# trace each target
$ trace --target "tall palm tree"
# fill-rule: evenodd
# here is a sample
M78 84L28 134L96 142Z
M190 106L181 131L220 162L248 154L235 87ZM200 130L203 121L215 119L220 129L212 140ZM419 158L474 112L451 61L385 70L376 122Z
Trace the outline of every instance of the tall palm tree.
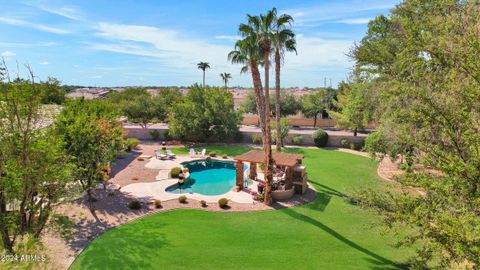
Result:
M206 69L210 68L210 66L208 62L200 62L197 64L197 68L202 70L203 72L203 88L205 88L205 75Z
M262 51L256 42L256 38L249 36L243 39L236 42L235 45L235 49L228 54L228 58L232 63L237 64L243 64L243 67L241 69L241 73L251 72L255 97L257 108L258 115L259 115L261 131L262 131L262 140L265 145L265 136L266 132L265 127L265 98L263 94L262 87L261 78L258 66L262 61Z
M273 9L275 14L273 32L272 41L272 46L274 51L275 69L275 106L276 128L276 149L279 153L283 144L282 140L280 122L281 117L280 98L280 74L281 64L285 51L294 52L296 53L296 44L295 35L293 31L289 28L293 22L293 18L287 14L283 14L277 17L275 8Z
M221 73L220 75L224 83L225 89L227 88L227 84L230 78L231 79L232 77L230 73L224 72L225 73Z
M248 24L241 24L239 27L239 31L242 37L248 37L255 40L255 42L261 50L262 54L264 70L264 86L265 90L264 94L265 114L264 113L265 121L265 134L263 134L264 140L265 171L264 173L266 182L265 193L265 202L268 206L272 202L271 195L271 190L273 179L273 162L271 144L270 110L269 105L269 77L270 59L273 32L274 20L276 16L276 9L272 9L264 15L254 16L247 14Z

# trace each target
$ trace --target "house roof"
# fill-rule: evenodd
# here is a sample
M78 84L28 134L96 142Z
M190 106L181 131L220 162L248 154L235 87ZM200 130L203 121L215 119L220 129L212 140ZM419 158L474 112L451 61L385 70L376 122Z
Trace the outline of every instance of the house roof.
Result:
M275 164L279 166L283 166L292 167L299 163L299 161L303 159L303 155L293 154L289 154L281 152L276 152L272 154ZM259 150L251 150L251 151L234 157L235 160L258 163L264 163L264 152Z

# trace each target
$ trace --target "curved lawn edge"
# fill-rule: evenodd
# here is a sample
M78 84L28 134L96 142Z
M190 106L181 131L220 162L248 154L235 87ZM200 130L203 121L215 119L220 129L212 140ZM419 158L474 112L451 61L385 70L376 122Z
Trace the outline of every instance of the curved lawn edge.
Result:
M112 229L118 229L123 227L123 225L129 225L145 218L153 216L157 214L175 212L174 210L182 209L179 211L182 212L186 209L189 209L185 211L213 212L220 212L210 209L195 208L189 207L180 207L176 208L170 209L165 210L161 209L157 211L153 211L134 218L126 222L122 223L110 228L101 234L97 235L94 239L91 239L87 245L81 249L71 261L68 265L67 269L69 269L78 259L83 254L85 250L91 246L92 242L107 234L112 232ZM314 204L315 201L300 205L296 205L286 209L296 210L304 208ZM276 209L260 209L262 210L248 211L245 212L277 212L272 210L278 210ZM353 153L349 151L341 151L335 150L335 152L342 152L353 155L365 157L365 155ZM380 180L381 178L377 173L379 164L377 161L375 165L377 169L375 171L376 175ZM288 151L302 150L305 148L296 148L294 149L288 149ZM234 211L220 211L223 213L234 213ZM334 149L323 149L330 151ZM348 244L348 239L344 242ZM285 211L285 207L281 209ZM308 184L312 184L311 182ZM369 159L368 157L365 158ZM368 255L368 249L367 252Z

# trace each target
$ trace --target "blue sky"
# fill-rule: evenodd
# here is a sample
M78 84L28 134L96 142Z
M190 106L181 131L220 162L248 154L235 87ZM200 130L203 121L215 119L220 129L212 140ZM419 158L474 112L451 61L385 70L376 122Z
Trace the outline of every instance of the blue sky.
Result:
M338 1L233 1L156 1L136 0L115 1L111 0L81 1L0 1L0 54L6 61L11 73L17 74L17 65L29 64L37 76L43 80L50 76L56 77L66 84L102 86L155 85L188 85L201 81L202 75L195 65L200 61L210 62L212 68L207 71L207 84L221 85L220 72L232 72L231 85L252 86L249 74L240 75L240 66L229 64L227 56L237 38L238 24L245 21L246 14L260 14L275 6L282 13L288 13L295 18L294 29L297 35L297 54L286 54L282 76L282 86L316 87L324 85L324 77L334 85L348 76L352 63L346 55L353 44L361 39L367 28L368 20L380 14L386 14L399 1L362 1L358 0ZM25 75L25 70L20 67L20 76Z

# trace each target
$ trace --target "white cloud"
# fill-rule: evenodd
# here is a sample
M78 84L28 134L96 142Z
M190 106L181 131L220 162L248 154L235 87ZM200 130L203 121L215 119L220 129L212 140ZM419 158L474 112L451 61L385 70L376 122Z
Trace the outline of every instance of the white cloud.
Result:
M367 24L373 18L353 18L351 19L346 19L337 21L344 24L358 25L356 24Z
M46 12L60 16L73 20L82 20L83 16L78 10L72 7L55 7L40 5L42 6L38 6L38 8Z
M49 65L49 62L47 61L43 61L38 64L42 65Z
M353 0L342 2L327 2L311 6L285 10L281 10L280 13L284 13L291 14L295 20L295 25L300 27L313 26L327 22L345 20L352 17L365 16L367 13L378 12L389 9L394 7L399 1L395 0L373 0L369 1Z
M93 44L93 49L158 58L156 59L177 68L196 68L195 64L199 61L209 61L212 67L228 66L227 54L233 48L230 46L219 45L203 40L184 36L177 31L148 26L101 23L96 28L100 31L97 35L110 41L111 42Z
M10 42L0 42L0 46L5 47L22 48L41 47L48 47L60 45L59 43L55 42L47 42L29 43Z
M231 72L234 76L232 85L240 84L251 85L250 75L239 76L240 66L228 62L227 55L234 47L215 44L215 40L208 41L185 36L177 31L148 26L102 23L97 26L98 31L97 35L106 39L104 43L90 44L92 49L141 56L139 60L145 59L151 62L156 62L160 64L159 69L166 70L185 84L192 83L200 80L201 76L195 65L200 61L208 61L212 67L207 74L208 80L217 84L221 82L217 75L221 72ZM285 85L321 85L326 72L347 74L352 64L346 55L353 44L353 40L337 39L325 39L313 36L297 35L297 47L298 55L291 53L286 53L282 76L285 80ZM304 77L308 77L308 81L301 81Z
M241 37L236 35L218 35L214 37L216 38L214 39L225 40L236 41L240 39L241 39Z
M16 56L16 53L9 51L5 51L0 54L2 57L12 57Z
M24 20L13 18L4 17L0 17L0 23L2 23L15 26L19 26L28 27L42 31L57 34L67 34L71 33L71 32L65 29L54 27L49 26L42 24L32 23Z

